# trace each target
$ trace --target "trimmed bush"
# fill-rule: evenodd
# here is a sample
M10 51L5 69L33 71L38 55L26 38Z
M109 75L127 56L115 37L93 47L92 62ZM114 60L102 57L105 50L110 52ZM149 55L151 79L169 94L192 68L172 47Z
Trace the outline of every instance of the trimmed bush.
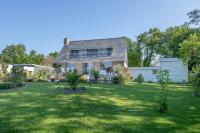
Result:
M144 80L144 79L142 74L139 74L135 80L137 82L140 84L145 81Z

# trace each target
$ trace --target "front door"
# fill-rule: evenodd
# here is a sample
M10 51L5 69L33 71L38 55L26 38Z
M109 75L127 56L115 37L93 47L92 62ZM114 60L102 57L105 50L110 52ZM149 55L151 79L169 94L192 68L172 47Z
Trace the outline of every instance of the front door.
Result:
M93 68L93 64L91 63L84 63L83 68L83 73L88 74L89 74L92 68Z

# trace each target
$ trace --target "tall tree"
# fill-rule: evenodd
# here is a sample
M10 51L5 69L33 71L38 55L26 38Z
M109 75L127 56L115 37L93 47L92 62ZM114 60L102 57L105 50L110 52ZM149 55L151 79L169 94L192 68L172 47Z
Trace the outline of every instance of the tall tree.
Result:
M143 61L142 65L145 66L151 66L151 63L154 58L154 56L155 58L158 52L159 54L160 48L162 34L161 31L157 28L153 28L141 34L137 37L137 41L138 41L141 47L143 55Z
M9 46L8 46L4 49L3 49L1 54L0 56L1 60L5 62L5 63L12 64L19 64L26 63L27 54L25 53L26 49L26 48L23 44L19 44L15 45L13 44Z
M56 58L57 58L58 54L58 52L54 51L56 52L50 52L43 62L42 61L42 65L49 66L53 66L54 63Z
M193 68L200 65L200 35L195 34L191 34L188 39L184 40L181 45L180 54L181 58L186 61L188 61L189 69L189 70L193 70L191 69Z
M186 39L187 39L190 33L190 28L188 26L184 25L185 26L180 26L170 27L166 29L167 30L163 32L163 35L161 43L162 44L162 48L161 48L159 53L165 57L180 57L179 55L179 51L181 46L179 45Z
M196 9L194 10L189 12L187 15L189 18L189 22L187 23L191 25L192 24L199 26L200 26L200 9Z
M29 55L29 59L28 63L33 64L40 64L44 61L45 57L43 54L38 54L35 50L31 50L30 54Z
M131 67L136 67L141 66L142 53L141 51L140 44L136 42L134 42L130 39L127 40L128 44L128 66Z
M55 52L51 52L47 55L51 57L52 57L56 59L57 55L58 57L58 52L56 50Z

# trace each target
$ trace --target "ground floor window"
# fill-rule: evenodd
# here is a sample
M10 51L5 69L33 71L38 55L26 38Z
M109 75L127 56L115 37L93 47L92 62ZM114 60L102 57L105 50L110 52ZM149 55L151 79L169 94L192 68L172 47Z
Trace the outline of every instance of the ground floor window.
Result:
M70 72L74 70L75 68L75 64L69 63L67 65L67 72Z
M83 71L85 74L89 74L93 68L93 64L91 63L84 63L83 67Z
M101 70L105 70L112 67L112 62L110 61L107 61L99 63L101 64Z

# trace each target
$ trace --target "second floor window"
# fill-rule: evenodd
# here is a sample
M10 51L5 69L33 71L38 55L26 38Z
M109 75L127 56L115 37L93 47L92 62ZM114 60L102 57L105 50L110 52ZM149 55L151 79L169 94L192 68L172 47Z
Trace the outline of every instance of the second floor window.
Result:
M111 56L112 54L113 48L104 48L102 49L93 49L79 50L71 50L70 53L70 57L73 58L79 58L94 57L102 57Z

